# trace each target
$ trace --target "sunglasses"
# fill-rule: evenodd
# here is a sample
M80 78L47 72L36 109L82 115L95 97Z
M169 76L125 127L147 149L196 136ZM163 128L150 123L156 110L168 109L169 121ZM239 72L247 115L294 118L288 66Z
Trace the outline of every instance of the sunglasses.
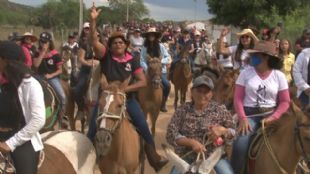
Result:
M246 35L241 36L242 39L246 38L244 39L247 39L251 37L247 35Z

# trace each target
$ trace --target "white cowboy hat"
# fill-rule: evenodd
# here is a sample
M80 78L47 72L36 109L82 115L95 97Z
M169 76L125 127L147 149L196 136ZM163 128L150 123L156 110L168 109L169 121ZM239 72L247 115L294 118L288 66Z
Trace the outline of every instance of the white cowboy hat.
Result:
M249 36L256 42L260 41L259 40L256 36L251 29L244 29L240 32L235 34L239 37L239 38L244 35L248 35Z
M25 32L22 37L22 39L27 38L25 37L30 37L30 38L32 42L36 42L38 40L36 36L35 37L32 33L28 32Z
M149 34L154 34L156 38L160 38L162 34L162 33L157 31L155 27L152 27L148 29L147 32L143 33L142 36L144 37L148 37Z

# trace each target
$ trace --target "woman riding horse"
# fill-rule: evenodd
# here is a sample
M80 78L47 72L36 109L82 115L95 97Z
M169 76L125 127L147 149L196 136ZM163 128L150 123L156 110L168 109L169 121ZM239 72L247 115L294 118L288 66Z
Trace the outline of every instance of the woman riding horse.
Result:
M288 88L288 84L284 74L279 70L282 68L283 64L281 60L277 55L276 47L273 43L264 41L259 41L252 50L248 50L251 56L250 63L251 67L244 69L239 76L236 83L234 98L234 106L239 118L239 130L240 135L233 144L232 165L236 174L240 174L244 165L246 164L246 157L250 142L250 136L258 130L260 126L260 123L263 119L267 125L272 122L279 119L284 112L286 112L289 107L290 98Z
M152 58L156 57L157 58L161 59L162 68L162 72L161 77L163 88L163 98L160 110L163 112L167 112L166 103L167 100L170 92L170 87L171 89L170 83L167 78L167 74L168 70L167 69L167 65L171 62L171 58L166 49L160 42L159 44L159 38L161 37L161 33L157 32L155 28L150 28L146 33L142 33L145 38L144 45L141 51L141 65L145 72L147 72L148 65L147 58L149 56Z
M140 64L139 58L132 57L132 55L126 51L128 45L126 40L123 34L118 32L115 33L109 38L107 47L100 43L96 32L96 20L99 15L100 11L99 9L98 11L94 5L91 10L91 27L91 37L93 46L97 57L101 58L101 69L102 73L106 76L108 83L115 81L123 81L132 76L134 78L134 82L131 82L125 89L127 97L127 111L133 123L138 130L138 131L145 141L145 149L150 165L156 170L154 171L159 171L166 163L167 165L167 160L163 159L156 151L154 141L150 132L144 115L140 108L138 103L134 96L136 91L142 87L146 86L146 79ZM95 126L93 125L96 119L97 114L92 115L92 124L90 129L93 129ZM93 138L96 131L90 130L89 135Z
M43 145L40 137L39 130L45 125L45 107L42 87L38 81L31 76L31 70L26 66L22 60L24 56L24 53L21 47L15 44L14 42L2 41L0 44L0 74L2 74L5 79L0 84L0 117L1 115L0 124L0 153L10 153L13 159L16 171L16 174L32 174L37 173L37 168L39 157L39 151L43 149Z
M48 83L52 86L55 91L60 99L61 105L59 119L60 117L60 123L62 127L66 127L68 126L64 124L65 109L66 103L66 96L61 84L59 77L62 73L62 65L63 63L61 58L58 52L55 48L54 43L52 39L52 35L50 33L46 32L42 32L40 35L39 40L39 53L33 60L33 65L36 69L36 71L39 76L38 78L42 79L46 79Z

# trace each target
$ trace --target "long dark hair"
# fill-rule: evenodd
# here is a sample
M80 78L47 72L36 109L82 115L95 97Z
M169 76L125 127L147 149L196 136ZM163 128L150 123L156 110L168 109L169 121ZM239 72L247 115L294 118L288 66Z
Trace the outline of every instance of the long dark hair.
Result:
M161 55L160 48L160 44L158 39L153 40L155 41L150 42L148 38L144 41L144 48L145 46L147 50L147 54L151 56L152 57L160 57Z
M19 60L7 60L8 63L4 72L5 77L8 79L9 83L11 83L16 90L19 86L24 78L31 75L32 73L30 69L24 64L25 63Z
M283 67L283 62L280 58L276 58L271 56L269 56L268 61L267 63L270 68L273 69L281 70Z
M234 57L237 62L241 62L241 58L242 52L244 48L244 47L241 42L241 38L240 36L239 43L237 46L237 49L235 55L235 57ZM254 47L254 40L251 36L251 40L249 49L255 48Z
M291 44L289 40L287 39L283 39L280 41L279 54L281 56L282 56L286 53L281 49L281 43L285 41L287 41L289 46L286 54L289 54L291 51Z

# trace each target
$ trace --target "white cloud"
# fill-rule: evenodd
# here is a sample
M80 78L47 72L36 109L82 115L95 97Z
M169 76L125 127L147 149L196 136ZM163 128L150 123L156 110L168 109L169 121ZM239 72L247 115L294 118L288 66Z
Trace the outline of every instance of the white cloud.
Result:
M161 20L159 21L166 20L178 20L176 21L185 20L195 20L193 19L202 20L209 19L210 17L206 11L196 10L196 13L195 10L195 6L193 9L187 8L178 8L161 6L145 2L144 4L145 4L150 11L150 17L155 19L156 20Z

